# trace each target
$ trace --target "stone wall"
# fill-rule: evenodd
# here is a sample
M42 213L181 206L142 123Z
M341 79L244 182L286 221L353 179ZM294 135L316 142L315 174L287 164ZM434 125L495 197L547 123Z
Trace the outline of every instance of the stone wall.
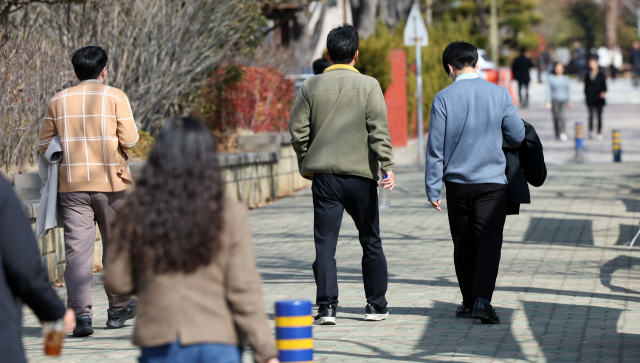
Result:
M256 135L241 136L238 141L239 153L220 154L220 164L223 170L227 196L241 201L251 208L259 207L271 200L289 195L296 191L310 186L311 182L299 176L296 154L292 149L289 134L260 134ZM38 240L43 263L48 269L51 282L56 283L65 281L63 275L66 264L64 245L64 233L62 228L57 228ZM14 181L16 193L23 202L24 211L34 228L39 204L41 181L37 173L16 174ZM99 271L102 267L102 244L99 230L97 230L95 243L93 269ZM131 169L134 179L144 165L144 162L132 162Z

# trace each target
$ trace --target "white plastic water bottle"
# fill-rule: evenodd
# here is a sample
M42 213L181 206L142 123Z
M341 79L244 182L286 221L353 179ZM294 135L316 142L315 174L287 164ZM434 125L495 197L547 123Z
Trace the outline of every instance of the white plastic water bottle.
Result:
M389 188L384 188L382 184L382 182L380 186L379 197L379 210L389 210L390 207L391 191ZM387 175L383 175L383 179L387 179Z

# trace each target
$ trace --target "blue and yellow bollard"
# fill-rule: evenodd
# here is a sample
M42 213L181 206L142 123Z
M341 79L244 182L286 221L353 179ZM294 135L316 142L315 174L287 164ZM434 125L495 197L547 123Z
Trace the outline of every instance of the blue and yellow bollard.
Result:
M578 120L575 124L575 159L579 161L583 159L583 150L584 128L584 123Z
M312 327L313 323L312 312L312 305L310 301L302 300L291 300L289 301L280 301L275 303L276 327L276 342L279 353L279 358L280 362L313 363L313 346Z
M621 162L621 131L615 128L612 132L612 137L613 161L616 162Z

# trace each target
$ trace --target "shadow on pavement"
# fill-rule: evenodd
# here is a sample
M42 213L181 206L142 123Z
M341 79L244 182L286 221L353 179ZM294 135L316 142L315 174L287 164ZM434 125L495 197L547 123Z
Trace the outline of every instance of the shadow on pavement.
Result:
M618 270L624 269L625 270L629 270L635 266L640 266L640 258L623 255L621 255L603 264L600 269L600 280L602 285L609 288L611 291L625 293L640 294L640 291L637 291L617 286L612 284L612 275Z
M594 246L593 233L593 222L589 219L572 219L550 218L543 218L533 217L530 221L525 237L525 242L577 246Z

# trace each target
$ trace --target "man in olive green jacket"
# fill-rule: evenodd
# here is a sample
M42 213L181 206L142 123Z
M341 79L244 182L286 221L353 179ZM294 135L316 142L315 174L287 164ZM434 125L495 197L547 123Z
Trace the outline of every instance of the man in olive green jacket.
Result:
M362 268L366 299L365 320L384 320L389 315L385 298L388 277L387 266L380 238L377 187L379 165L384 178L382 184L384 188L394 189L393 157L387 120L385 101L379 83L374 78L360 74L353 66L358 58L359 35L352 25L344 24L331 31L327 38L327 58L333 65L325 70L323 74L311 77L304 82L291 110L289 126L293 147L297 154L301 176L313 180L312 186L314 209L314 234L316 254L313 270L317 286L317 297L318 313L314 323L321 325L334 325L338 298L337 270L335 256L339 230L344 210L351 215L359 231L359 239L363 249Z

